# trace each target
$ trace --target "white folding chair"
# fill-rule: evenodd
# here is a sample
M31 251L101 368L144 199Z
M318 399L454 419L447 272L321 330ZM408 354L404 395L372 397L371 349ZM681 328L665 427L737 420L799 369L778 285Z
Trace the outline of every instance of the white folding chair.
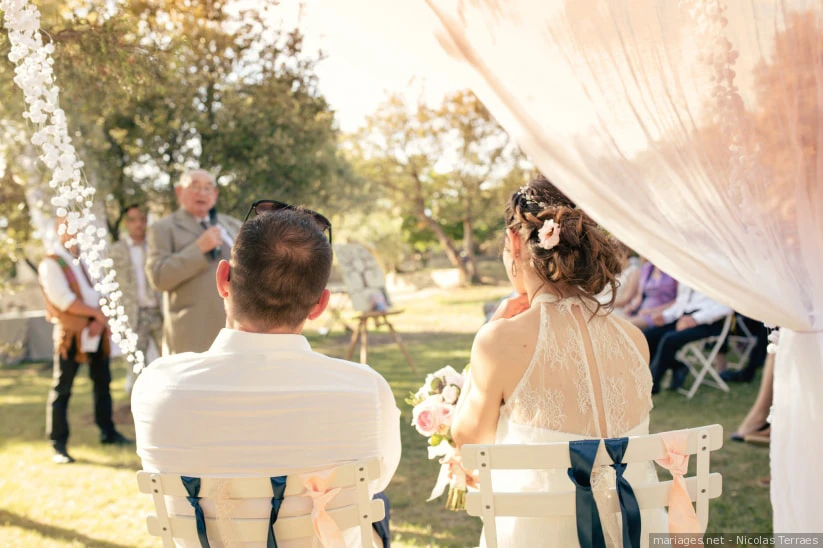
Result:
M369 481L379 476L379 461L377 458L336 467L328 488L354 488L354 503L327 510L341 531L359 526L364 548L373 548L372 523L384 519L385 509L383 500L372 500L369 491ZM186 539L196 543L198 539L197 521L194 516L170 515L166 507L165 496L190 497L181 475L163 474L139 471L137 477L140 492L152 495L156 513L147 517L148 530L151 535L161 537L165 547L175 546L173 539ZM271 482L269 477L243 478L205 478L200 478L200 488L197 497L201 499L213 498L218 493L227 493L230 499L271 499L273 495ZM219 530L216 518L205 517L206 532L210 539L220 538L224 542L267 542L269 518L241 518L231 519L231 526ZM277 541L306 539L305 546L314 546L316 537L310 511L300 516L278 517L273 528ZM304 483L299 473L286 477L284 497L294 497L305 493ZM231 531L232 538L225 538L226 531Z
M677 390L691 399L703 383L729 393L729 387L714 368L714 361L729 333L734 315L730 313L725 319L721 333L716 336L712 336L685 344L676 354L676 359L687 366L694 381L689 389L681 388Z
M462 449L462 463L468 470L479 470L479 490L467 493L466 504L467 514L482 518L484 526L484 537L487 548L497 548L496 517L574 517L576 513L576 492L574 488L561 492L498 492L492 482L492 470L527 470L568 469L571 465L568 442L531 445L465 445ZM722 492L722 476L718 473L710 473L710 452L719 449L723 443L722 425L712 425L680 431L688 434L685 454L696 455L696 475L685 478L690 500L696 503L696 513L701 530L705 532L708 522L709 499L718 498ZM662 437L670 433L660 433L651 435L630 437L622 462L626 464L653 461L667 456ZM640 510L667 507L673 480L641 485L632 485ZM607 466L612 464L611 458L607 455L601 442L594 466ZM620 511L616 488L612 488L612 496L608 497L612 506L609 511L615 513Z
M736 355L736 360L727 360L727 366L731 369L740 370L745 368L749 361L752 352L757 343L757 337L752 334L751 330L747 327L746 323L740 315L736 315L736 326L739 328L740 334L729 334L727 339L730 351Z

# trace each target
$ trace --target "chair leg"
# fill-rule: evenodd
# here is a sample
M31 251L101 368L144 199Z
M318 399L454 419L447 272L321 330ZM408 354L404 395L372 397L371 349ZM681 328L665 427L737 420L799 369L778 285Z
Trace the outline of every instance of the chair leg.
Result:
M418 370L412 358L400 336L395 330L390 322L384 317L384 322L388 327L394 340L398 345L411 368L414 373L418 373Z
M712 378L713 382L713 386L725 392L729 392L730 389L726 383L712 366L707 367L707 372Z
M352 331L352 335L351 337L350 344L346 353L345 359L350 361L353 355L354 349L360 337L362 328L362 320L360 324L356 329Z
M694 381L692 385L686 394L688 399L691 399L695 394L703 382L709 368L711 368L711 364L705 361L705 359L701 356L697 358L702 367L695 377Z

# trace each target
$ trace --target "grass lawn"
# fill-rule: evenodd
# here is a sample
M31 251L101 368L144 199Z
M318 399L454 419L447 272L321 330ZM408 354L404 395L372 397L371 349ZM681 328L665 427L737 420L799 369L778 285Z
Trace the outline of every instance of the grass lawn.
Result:
M144 516L153 509L149 497L137 493L134 475L141 465L132 448L105 448L97 443L98 432L93 423L89 381L83 368L76 381L70 409L71 438L70 449L78 463L68 466L52 465L50 447L43 437L45 401L50 379L50 365L31 364L0 369L0 546L72 547L93 546L107 548L160 545L145 532ZM402 399L421 384L424 374L449 363L460 369L467 361L473 334L482 323L481 304L506 293L505 287L484 287L444 291L426 291L395 303L407 311L396 317L395 327L402 333L421 372L414 375L387 333L370 334L369 363L390 381L403 414L403 460L387 493L391 501L394 546L476 546L480 530L479 520L443 509L444 500L425 502L437 475L438 464L427 460L424 441L408 424L411 412ZM724 475L724 495L711 503L709 532L771 532L771 514L768 489L759 486L757 480L768 475L768 451L764 448L729 442L713 457L712 468ZM720 422L728 435L745 415L756 396L758 382L735 386L729 395L704 386L692 401L668 392L656 397L651 426L655 432ZM134 436L129 415L121 408L126 402L123 392L124 366L118 362L113 366L113 387L118 427L128 437ZM309 336L316 350L342 357L349 341L338 324L329 337Z

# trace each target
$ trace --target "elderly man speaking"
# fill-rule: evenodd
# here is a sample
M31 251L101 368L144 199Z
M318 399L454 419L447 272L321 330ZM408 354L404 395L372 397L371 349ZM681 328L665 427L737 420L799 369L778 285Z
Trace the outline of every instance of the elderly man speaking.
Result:
M203 169L185 172L174 188L180 207L175 213L153 224L148 230L148 255L146 271L150 284L163 293L163 355L187 352L201 352L207 350L218 333L225 325L226 318L222 300L215 290L214 283L218 263L221 259L228 260L234 239L241 225L240 221L229 216L216 213L215 207L218 197L218 190L213 176Z

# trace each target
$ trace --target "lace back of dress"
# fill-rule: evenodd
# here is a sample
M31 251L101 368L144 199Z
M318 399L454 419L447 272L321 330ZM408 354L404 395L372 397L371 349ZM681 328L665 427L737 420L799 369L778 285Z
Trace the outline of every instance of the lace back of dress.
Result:
M511 421L520 425L589 437L619 437L645 420L651 408L651 378L647 364L624 329L613 317L602 313L594 316L579 299L565 299L560 301L545 300L538 303L541 308L538 340L532 362L506 405Z

